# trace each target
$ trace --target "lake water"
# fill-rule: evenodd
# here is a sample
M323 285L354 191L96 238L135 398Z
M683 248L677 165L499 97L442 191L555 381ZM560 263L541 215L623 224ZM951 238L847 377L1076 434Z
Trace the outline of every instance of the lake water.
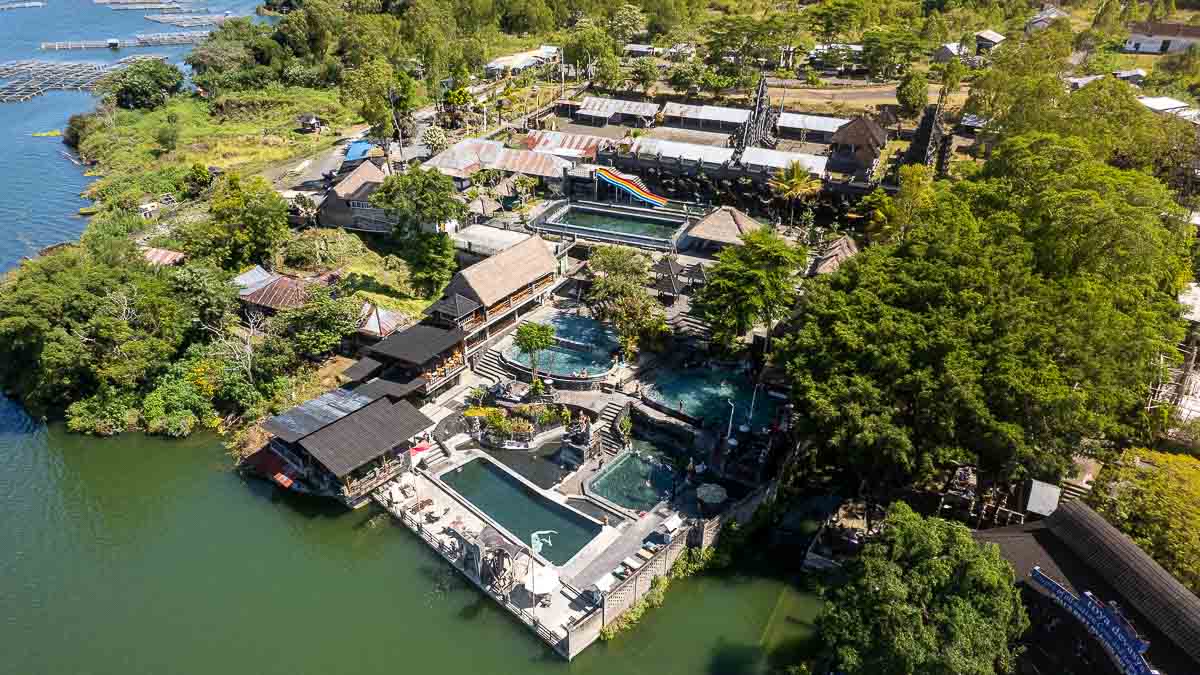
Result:
M291 497L260 481L243 481L234 473L218 439L203 435L176 442L130 434L113 439L82 437L31 419L15 404L0 400L0 672L28 674L250 674L436 672L446 675L485 673L734 674L763 672L769 654L791 649L807 636L816 601L780 579L756 574L678 582L662 608L650 612L633 633L590 649L568 666L506 613L469 586L412 534L367 509L351 512L322 502ZM29 134L63 127L70 115L93 107L88 93L55 93L18 104L0 104L0 271L47 245L77 238L85 223L76 214L89 180L65 157L58 138L34 138ZM184 49L40 53L41 41L119 37L178 30L142 20L140 11L115 11L85 0L47 0L47 7L0 12L0 61L37 58L106 62L134 53L182 56ZM209 2L210 9L246 12L249 6Z

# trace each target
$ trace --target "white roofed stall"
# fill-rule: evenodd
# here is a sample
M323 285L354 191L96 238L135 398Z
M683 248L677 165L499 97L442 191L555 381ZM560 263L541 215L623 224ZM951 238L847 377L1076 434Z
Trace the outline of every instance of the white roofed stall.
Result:
M741 164L751 170L774 171L784 169L793 162L798 162L812 174L819 177L825 174L827 161L826 157L804 153L789 152L759 148L746 148L741 157Z

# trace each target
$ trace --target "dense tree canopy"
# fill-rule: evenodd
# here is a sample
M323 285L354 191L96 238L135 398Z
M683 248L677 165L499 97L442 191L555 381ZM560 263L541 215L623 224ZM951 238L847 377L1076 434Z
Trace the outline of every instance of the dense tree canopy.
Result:
M435 169L412 168L408 172L389 175L371 197L371 203L375 206L386 210L389 215L397 220L397 234L402 237L410 236L423 228L430 229L452 220L459 220L466 216L466 208L463 202L457 199L458 192L452 179Z
M806 258L804 249L793 245L769 229L764 228L742 235L743 245L726 247L719 255L717 264L708 270L708 279L692 302L696 314L712 324L714 339L729 347L758 323L764 325L770 330L778 320L786 316L795 302L800 270Z
M632 357L644 340L653 339L665 329L665 313L661 305L646 286L649 281L650 259L643 253L631 248L604 245L594 249L589 262L589 270L593 278L592 288L588 297L600 317L613 325L623 350L628 357Z
M1087 499L1105 519L1132 538L1139 546L1194 593L1200 594L1200 460L1193 456L1134 449L1126 452L1119 462L1107 462Z
M832 670L850 675L992 675L1013 672L1018 652L1013 643L1030 625L1014 581L1014 571L995 545L979 545L965 526L935 518L924 519L900 501L890 508L880 535L865 546L861 555L846 567L847 582L833 591L817 624L821 642L831 652Z
M233 172L223 177L214 184L210 206L211 220L197 222L185 229L184 234L187 251L195 257L211 259L225 269L236 270L255 263L271 266L272 258L288 236L287 204L262 176L243 177Z
M182 71L177 67L157 59L148 59L135 62L124 68L104 78L97 89L102 95L111 96L118 107L129 109L153 109L165 103L168 97L179 92L182 88L184 79Z
M1050 135L1014 138L1002 145L978 178L950 188L938 183L908 217L913 224L898 243L870 247L837 272L808 286L792 335L779 352L793 378L798 417L824 452L834 453L874 484L894 484L923 476L945 462L973 461L995 476L1057 476L1083 439L1123 439L1139 434L1141 406L1163 354L1172 354L1181 334L1175 293L1187 270L1187 230L1165 188L1145 173L1116 169L1090 157L1083 143Z

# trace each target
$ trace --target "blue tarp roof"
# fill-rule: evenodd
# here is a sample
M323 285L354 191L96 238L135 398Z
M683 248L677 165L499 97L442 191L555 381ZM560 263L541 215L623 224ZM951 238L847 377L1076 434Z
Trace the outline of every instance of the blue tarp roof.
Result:
M346 161L353 161L363 159L374 145L370 141L360 140L349 144L347 148L345 157Z

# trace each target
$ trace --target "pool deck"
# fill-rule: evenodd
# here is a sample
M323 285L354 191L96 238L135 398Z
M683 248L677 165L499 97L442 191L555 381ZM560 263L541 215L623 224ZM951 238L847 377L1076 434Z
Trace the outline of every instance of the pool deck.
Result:
M452 491L439 480L420 470L416 470L402 481L416 488L413 496L399 500L400 493L389 484L375 493L376 501L405 526L420 537L469 580L537 634L541 639L561 653L561 644L567 637L567 626L589 613L590 606L579 596L578 589L565 585L556 593L552 594L549 607L535 607L531 595L518 583L507 595L499 594L483 584L471 573L463 567L462 558L451 553L452 536L446 532L449 524L459 522L459 530L477 534L490 524L513 543L522 547L528 547L497 523ZM517 556L514 576L519 580L527 573L529 564L554 570L569 585L570 579L564 568L558 568L538 556ZM616 528L605 527L597 537L572 558L567 567L605 548L605 544L618 536ZM426 498L433 503L415 515L408 513L408 507ZM454 466L486 455L477 451L466 451L457 454L463 459ZM438 515L437 521L429 524L424 516L428 513Z
M517 556L515 577L520 579L527 573L529 564L554 570L564 584L552 597L549 607L534 607L532 598L519 582L507 595L497 593L483 584L463 566L461 557L452 551L453 536L446 531L453 522L460 532L477 534L489 525L519 549L528 551L528 545L443 482L438 477L474 460L490 461L538 494L569 509L568 496L580 498L582 483L598 471L598 462L594 460L582 466L554 489L542 489L478 449L455 449L470 438L461 434L445 442L450 449L450 461L439 464L434 473L418 469L386 485L374 494L375 501L410 530L419 536L482 591L494 599L560 654L565 654L568 626L591 613L593 609L579 593L612 571L641 548L644 538L675 512L662 505L640 518L626 519L602 526L598 534L564 564L555 565L538 555ZM433 503L415 515L408 512L409 507L423 500ZM416 489L412 496L404 497L398 488L404 483ZM427 513L437 517L431 523L427 518Z

